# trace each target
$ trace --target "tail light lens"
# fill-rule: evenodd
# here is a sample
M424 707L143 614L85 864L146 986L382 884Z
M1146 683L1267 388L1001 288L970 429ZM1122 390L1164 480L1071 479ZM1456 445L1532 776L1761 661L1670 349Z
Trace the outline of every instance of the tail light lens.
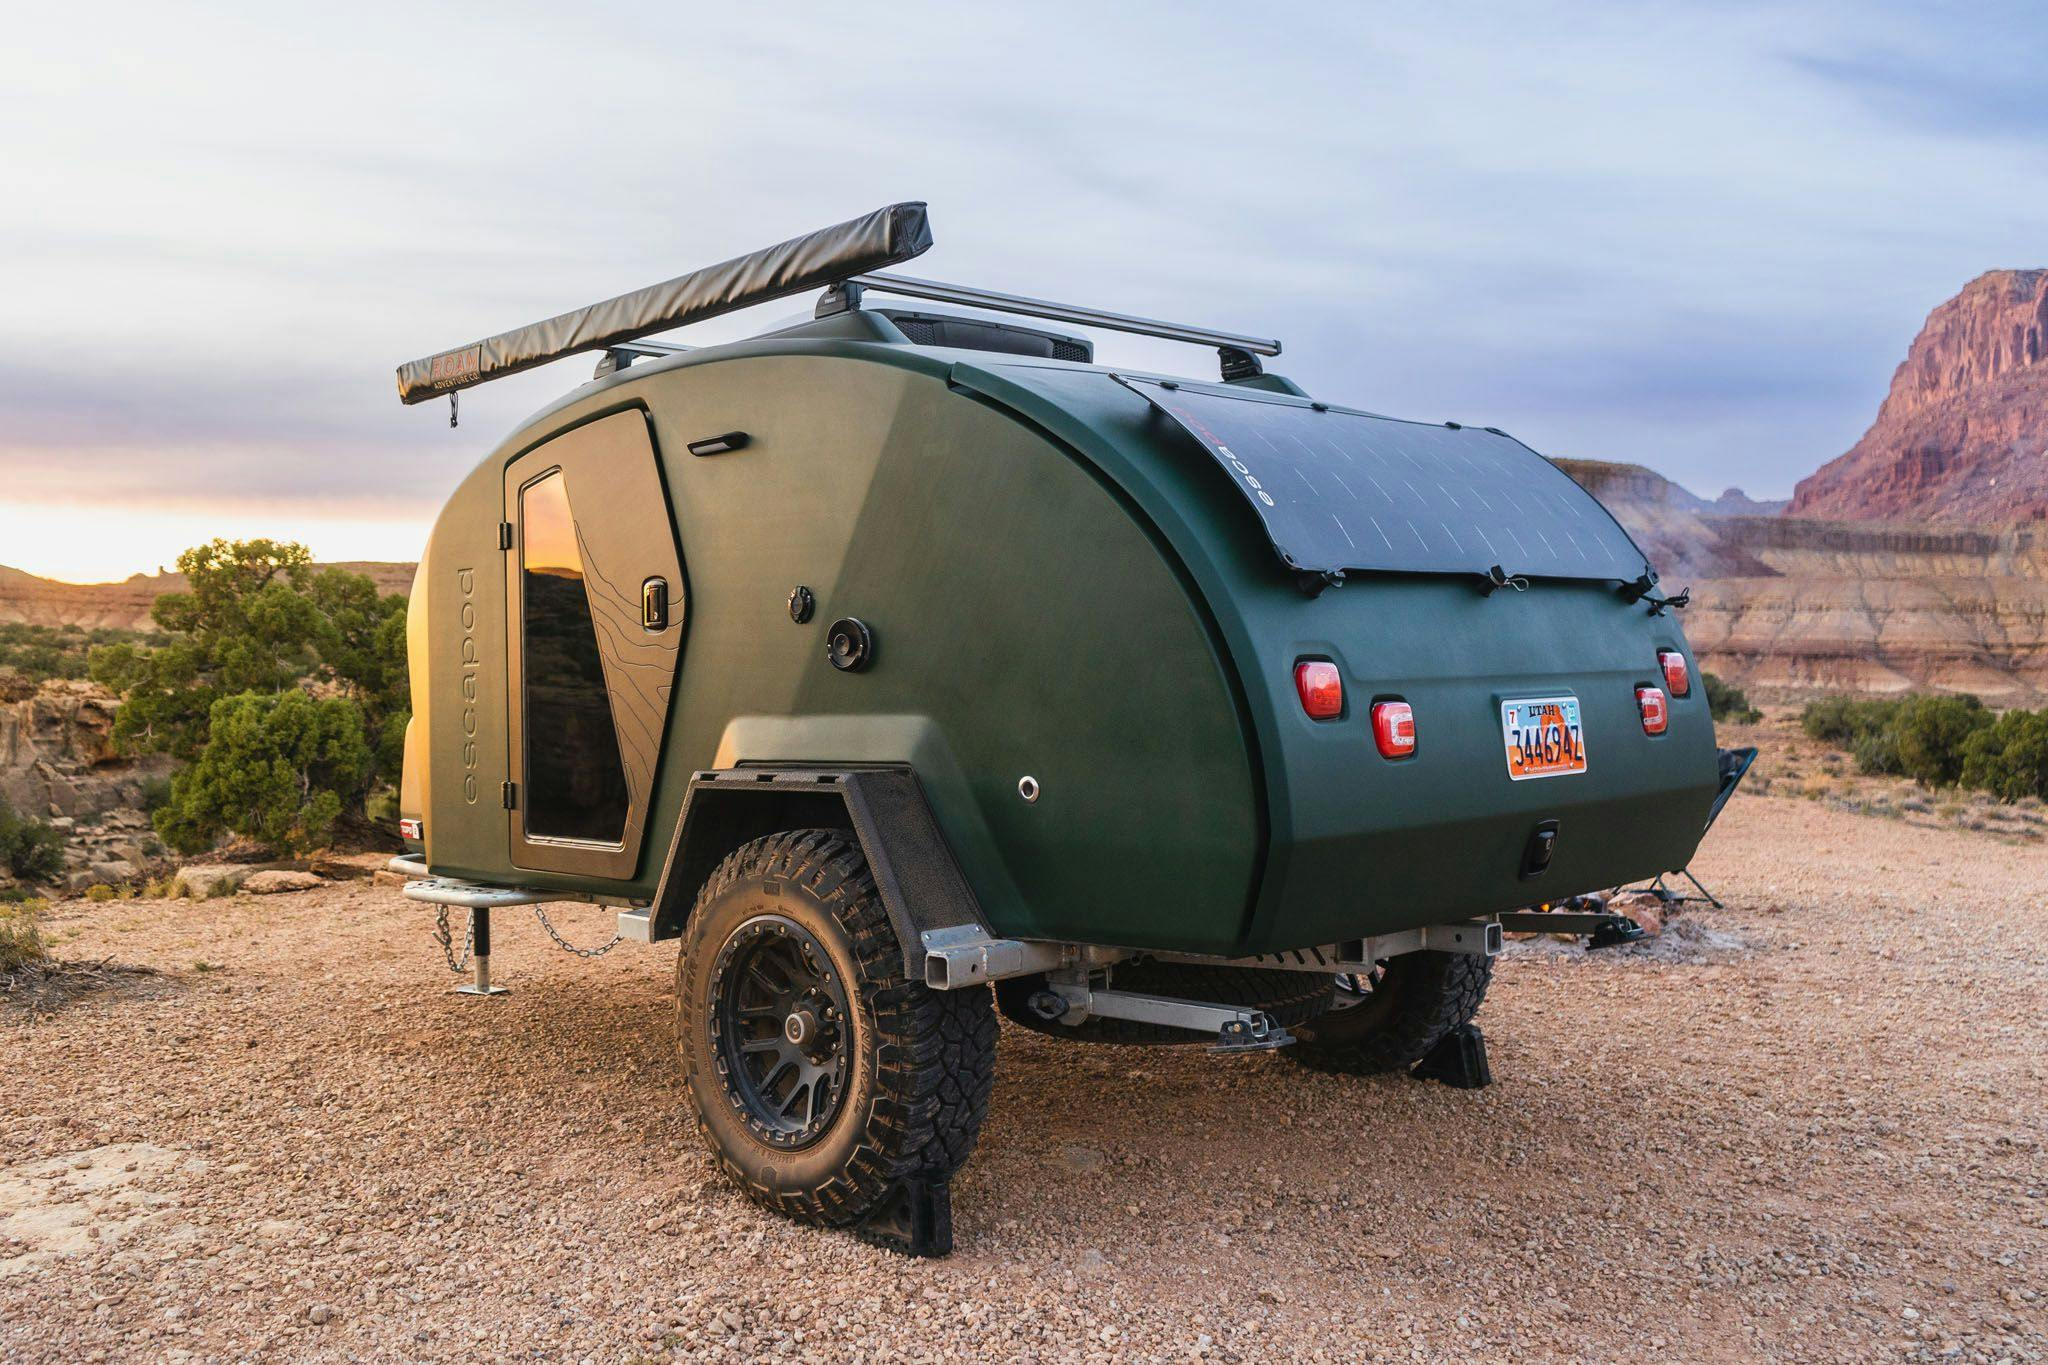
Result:
M1404 701L1382 701L1374 704L1371 711L1372 727L1376 746L1383 757L1390 759L1404 758L1415 752L1417 741L1414 714L1411 705Z
M399 820L399 831L401 838L408 840L422 840L424 836L423 831L423 823L420 819L408 817Z
M1668 722L1668 702L1664 692L1657 687L1637 687L1636 698L1644 732L1650 735L1657 735L1665 732Z
M1690 693L1690 678L1688 665L1683 655L1676 650L1663 650L1658 652L1658 659L1666 687L1672 697L1684 697Z
M1338 718L1343 712L1343 692L1340 672L1334 663L1326 660L1302 660L1297 663L1294 670L1295 684L1305 714L1316 721Z

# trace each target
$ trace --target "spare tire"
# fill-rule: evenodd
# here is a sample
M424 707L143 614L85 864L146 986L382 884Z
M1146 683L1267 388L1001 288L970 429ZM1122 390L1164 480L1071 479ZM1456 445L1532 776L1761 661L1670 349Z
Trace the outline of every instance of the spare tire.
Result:
M1109 969L1110 989L1265 1011L1280 1026L1291 1028L1316 1017L1334 1005L1335 975L1312 972L1190 964L1143 959L1115 964ZM995 982L997 1006L1009 1020L1040 1033L1080 1041L1138 1045L1198 1044L1216 1040L1196 1031L1095 1015L1074 1026L1044 1019L1029 1007L1030 998L1047 984L1042 973Z
M1293 1061L1315 1070L1353 1075L1369 1075L1401 1070L1420 1062L1444 1037L1472 1020L1483 1000L1493 971L1493 958L1481 955L1422 950L1385 960L1368 977L1344 979L1338 1005L1299 1032L1296 1045L1285 1050Z

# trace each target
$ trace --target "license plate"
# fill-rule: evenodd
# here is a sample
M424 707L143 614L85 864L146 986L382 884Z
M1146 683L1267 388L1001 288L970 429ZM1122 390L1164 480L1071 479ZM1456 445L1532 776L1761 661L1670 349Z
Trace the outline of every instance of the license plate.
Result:
M1516 781L1586 772L1587 761L1578 699L1568 696L1503 701L1501 705L1501 720L1509 776Z

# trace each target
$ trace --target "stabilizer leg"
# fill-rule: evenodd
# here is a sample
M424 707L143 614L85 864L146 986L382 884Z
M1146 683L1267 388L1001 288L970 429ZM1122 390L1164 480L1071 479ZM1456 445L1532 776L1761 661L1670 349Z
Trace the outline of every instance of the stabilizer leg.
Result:
M483 997L507 993L507 987L493 985L490 980L490 911L488 907L478 907L472 910L472 951L473 981L455 988L455 993Z

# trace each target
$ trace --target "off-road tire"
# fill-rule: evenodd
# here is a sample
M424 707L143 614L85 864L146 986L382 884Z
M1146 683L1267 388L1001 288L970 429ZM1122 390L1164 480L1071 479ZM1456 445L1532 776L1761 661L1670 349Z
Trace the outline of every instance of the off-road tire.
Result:
M1115 964L1110 970L1111 989L1264 1011L1279 1024L1290 1029L1329 1010L1334 1000L1334 978L1328 975L1294 971L1187 964L1144 959ZM1092 1017L1073 1027L1044 1019L1029 1007L1030 996L1046 988L1042 973L996 982L996 999L1003 1014L1018 1025L1052 1036L1087 1042L1140 1045L1211 1044L1216 1038L1189 1030L1114 1018Z
M942 1182L969 1157L984 1121L993 1075L998 1027L986 988L939 992L904 976L902 952L860 848L841 830L798 830L756 839L728 856L700 891L678 960L676 1028L679 1050L701 1133L728 1173L758 1204L801 1221L828 1226L854 1225L878 1209L904 1181ZM748 1128L744 1107L719 1071L719 1047L712 1035L714 970L722 947L742 926L762 915L782 916L804 928L823 947L846 992L851 1020L850 1076L836 1112L820 1136L796 1150L773 1147Z
M1421 1060L1447 1035L1472 1020L1481 1005L1492 974L1492 959L1483 955L1423 951L1387 959L1369 994L1355 1005L1331 1010L1295 1031L1298 1042L1283 1051L1295 1061L1314 1070L1353 1075L1377 1074L1406 1069Z

